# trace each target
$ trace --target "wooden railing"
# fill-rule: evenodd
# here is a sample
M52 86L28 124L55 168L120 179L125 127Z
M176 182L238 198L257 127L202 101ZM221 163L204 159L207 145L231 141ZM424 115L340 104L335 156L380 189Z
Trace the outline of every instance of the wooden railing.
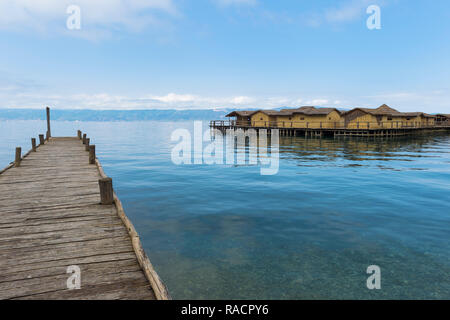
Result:
M333 122L305 121L249 121L227 120L212 120L210 123L210 127L246 127L271 128L288 129L292 128L305 129L397 129L420 128L430 128L438 126L438 125L414 121L396 121L374 122L353 122L347 123L344 121Z
M450 127L450 120L445 120L447 121L436 121L435 125L438 126L446 127Z

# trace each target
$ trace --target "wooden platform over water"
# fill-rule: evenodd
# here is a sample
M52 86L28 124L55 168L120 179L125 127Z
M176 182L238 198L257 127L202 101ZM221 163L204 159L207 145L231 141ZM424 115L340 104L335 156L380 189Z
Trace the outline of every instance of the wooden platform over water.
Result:
M81 139L74 137L66 138L50 138L34 152L30 151L20 162L19 166L11 165L0 174L0 299L169 299L167 291L149 262L142 248L136 232L123 211L120 201L114 193L114 203L108 205L100 204L99 179L105 176L99 162L89 164L89 155ZM81 273L81 289L69 289L66 282L72 274L67 272L67 268L72 265L79 266Z
M391 137L421 134L430 132L443 131L450 132L450 123L439 125L410 127L404 126L389 128L378 128L376 123L365 123L366 128L361 125L361 128L348 128L337 125L334 129L332 125L329 127L322 127L322 124L310 127L290 127L273 125L263 126L256 126L236 124L236 121L224 120L211 120L209 126L211 129L215 129L225 133L230 130L233 132L237 130L242 130L244 131L253 130L259 134L260 131L270 133L274 130L278 130L280 136L305 137L305 138L312 137Z

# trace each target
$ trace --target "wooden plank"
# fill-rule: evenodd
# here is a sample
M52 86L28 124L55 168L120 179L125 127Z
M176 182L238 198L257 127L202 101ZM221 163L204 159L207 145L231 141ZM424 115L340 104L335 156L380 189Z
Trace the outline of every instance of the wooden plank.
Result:
M55 223L65 219L80 218L89 218L99 216L110 216L112 212L105 210L103 210L97 206L88 205L82 206L78 206L52 209L37 214L36 211L24 211L10 212L7 216L0 218L0 227L7 227L12 224L18 224L18 226L30 224ZM111 211L113 211L112 207Z
M97 203L93 204L94 203L76 203L74 204L65 204L49 206L23 208L21 208L14 210L14 208L10 208L7 215L6 213L3 218L2 216L0 220L1 221L3 221L3 219L7 219L8 215L14 213L27 213L25 214L41 212L46 213L56 210L69 210L75 208L80 208L80 210L87 208L91 208L93 205L97 205Z
M14 282L12 281L31 279L47 277L54 275L58 275L67 274L67 266L63 265L59 265L55 266L51 266L46 268L40 268L22 271L6 274L0 274L0 283L7 282ZM80 267L83 271L83 272L88 271L92 268L91 267L99 265L103 267L111 266L112 267L119 267L122 271L122 266L129 267L134 267L133 270L138 270L135 258L126 258L124 259L118 259L111 261L107 261L93 262L85 264L81 264Z
M22 298L14 298L17 299L36 299L40 300L45 299L54 299L58 300L63 299L73 299L96 300L100 299L108 300L133 299L152 300L156 298L146 282L145 285L142 280L136 280L132 281L126 280L125 281L112 283L108 283L91 287L83 288L80 290L63 290L27 296Z
M125 235L127 231L121 226L115 226L113 225L107 228L103 227L96 228L92 227L87 230L73 229L69 229L57 231L39 233L23 235L19 235L12 237L4 238L0 238L0 249L18 248L29 245L31 243L40 245L71 241L73 242L78 241L84 241L92 239L104 238L108 238L112 236ZM4 262L0 261L0 265Z
M64 223L85 221L89 221L102 220L106 217L110 216L108 212L108 215L102 212L98 212L100 213L95 213L89 216L83 215L70 215L62 217L48 217L44 219L40 218L35 219L20 217L13 220L15 222L5 223L0 223L0 229L17 228L33 226L43 226Z
M10 256L7 261L4 257L0 267L2 274L8 274L8 269L15 270L15 265L20 264L22 268L28 265L30 269L40 268L40 264L44 262L48 262L72 259L76 261L78 258L87 257L93 257L93 261L96 261L95 258L104 254L116 254L129 252L133 251L131 246L124 244L123 237L117 238L117 242L112 245L113 238L109 239L105 239L105 241L109 241L111 244L107 246L101 243L101 239L95 242L100 243L98 246L83 246L84 243L78 243L78 247L68 246L62 246L58 248L50 250L34 250L26 254L26 256L18 256L20 255ZM98 249L102 250L101 255Z
M67 279L71 276L67 272L67 266L61 266L42 270L34 270L28 273L27 278L0 282L0 299L5 298L11 298L51 291L60 290L67 290ZM124 279L145 280L138 264L131 259L125 264L121 261L93 264L80 267L81 274L82 286L93 286L107 282L110 282Z
M68 198L74 199L74 197L91 196L96 196L98 193L98 186L93 185L88 188L87 187L81 188L64 189L60 188L51 189L53 196L51 200L56 202ZM25 201L28 203L35 203L42 198L43 189L39 189L38 191L33 190L29 190L27 199L24 200L20 199L12 199L4 194L0 194L0 200L2 204L6 207L11 203L13 204L18 202Z
M49 277L9 282L0 283L0 299L6 299L23 298L27 296L45 293L56 292L63 294L68 293L69 297L78 294L80 298L84 299L86 295L92 295L92 292L96 292L97 294L106 293L101 289L102 285L109 284L123 283L121 290L122 292L128 289L130 293L136 289L142 289L148 285L142 273L139 269L134 271L124 272L115 271L108 273L108 269L104 269L96 272L91 271L86 273L82 271L81 284L81 290L68 290L67 285L68 274L62 275L53 275ZM138 288L134 286L129 287L131 282L139 284ZM89 294L85 290L90 290Z
M60 266L81 265L89 263L95 263L107 261L118 261L124 259L137 259L133 251L122 251L124 252L108 253L101 254L95 255L90 255L80 256L69 258L57 260L44 261L37 264L30 264L16 265L12 267L6 271L1 274L3 275L14 274L18 272L22 272L39 269L51 268L56 266Z
M92 227L95 231L95 227L106 228L106 227L110 228L112 226L122 226L121 221L112 217L106 218L101 216L100 218L88 220L89 221L68 221L64 220L59 223L47 224L43 224L32 226L24 226L12 228L1 228L0 240L5 239L12 239L17 236L18 231L21 236L27 235L40 234L44 234L50 232L63 232L69 230L86 230L90 231ZM1 257L1 251L0 254Z

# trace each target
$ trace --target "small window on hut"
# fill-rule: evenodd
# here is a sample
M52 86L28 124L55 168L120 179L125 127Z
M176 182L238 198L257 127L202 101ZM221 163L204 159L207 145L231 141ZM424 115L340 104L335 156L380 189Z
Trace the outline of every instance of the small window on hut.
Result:
M260 119L261 120L263 120L262 116Z
M387 119L388 121L392 121L392 117L388 117Z
M306 118L303 117L301 118L300 119L300 120L304 120Z
M411 120L411 118L407 117L409 118L406 118L407 121Z
M291 116L290 118L289 116L289 120L292 120Z

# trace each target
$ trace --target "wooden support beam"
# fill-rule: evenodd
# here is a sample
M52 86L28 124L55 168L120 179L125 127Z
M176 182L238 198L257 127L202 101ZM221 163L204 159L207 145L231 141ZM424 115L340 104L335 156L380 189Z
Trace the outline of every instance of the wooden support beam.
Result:
M113 193L112 179L108 177L107 178L103 178L99 179L99 186L100 190L101 204L104 205L110 205L114 202Z
M89 151L90 138L86 138L85 143L85 151Z
M39 139L40 145L44 145L45 141L44 140L44 135L43 134L39 134Z
M80 140L82 139L82 134L81 130L77 130L77 135Z
M51 135L50 120L50 109L47 105L46 110L47 126L48 139Z
M86 144L86 133L83 134L82 143L85 144Z
M31 138L32 150L34 152L36 152L36 140L35 138Z
M15 167L19 167L20 166L21 158L21 147L16 147L15 156L15 161L14 163Z
M89 148L89 164L95 164L95 160L96 156L95 151L95 145L90 145Z

